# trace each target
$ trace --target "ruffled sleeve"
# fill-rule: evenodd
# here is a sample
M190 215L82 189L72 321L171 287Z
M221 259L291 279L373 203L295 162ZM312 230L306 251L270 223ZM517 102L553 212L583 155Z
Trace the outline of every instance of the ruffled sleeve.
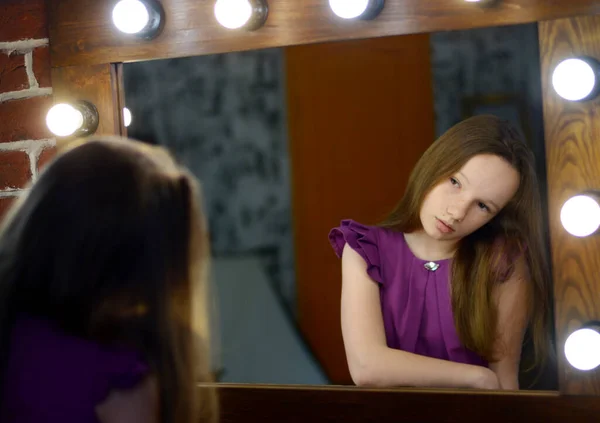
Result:
M378 242L377 228L366 226L352 220L343 220L339 227L333 228L329 234L329 240L333 248L336 255L341 258L344 247L346 243L362 257L367 264L367 274L374 280L379 283L383 283Z

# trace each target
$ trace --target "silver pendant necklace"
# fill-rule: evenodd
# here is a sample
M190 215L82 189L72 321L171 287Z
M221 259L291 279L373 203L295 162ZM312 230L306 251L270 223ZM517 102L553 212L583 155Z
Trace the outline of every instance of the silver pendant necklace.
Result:
M438 269L440 265L437 263L431 261L424 264L424 268L429 271L434 272Z

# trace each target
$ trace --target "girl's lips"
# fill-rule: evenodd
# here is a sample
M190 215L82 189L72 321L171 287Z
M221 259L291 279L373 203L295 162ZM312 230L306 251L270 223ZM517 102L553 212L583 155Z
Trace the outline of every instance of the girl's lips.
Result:
M436 217L438 230L439 230L443 233L449 233L454 232L454 230L451 226L447 224L443 221L437 218Z

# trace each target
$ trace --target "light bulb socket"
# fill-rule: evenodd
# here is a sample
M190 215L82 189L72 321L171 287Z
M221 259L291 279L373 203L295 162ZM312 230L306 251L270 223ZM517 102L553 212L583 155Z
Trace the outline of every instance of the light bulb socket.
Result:
M486 0L472 1L464 0L474 5L481 7L491 7L496 6L499 2L500 4L500 0Z
M363 20L369 20L373 19L379 15L383 9L385 4L385 0L370 0L368 5L364 13L359 16L358 19Z
M267 19L269 10L267 0L249 0L252 9L252 13L250 18L247 23L240 28L240 29L248 31L253 31L258 29L264 25Z
M98 111L94 104L82 100L80 100L69 104L81 113L83 117L83 123L73 134L68 137L61 137L64 138L72 138L85 137L91 135L95 133L98 127L99 123L99 116Z
M165 23L165 14L164 10L162 6L158 1L154 0L143 0L143 2L146 6L149 14L149 20L147 25L136 35L141 38L146 40L150 40L155 38L161 33Z
M580 329L590 329L600 333L600 321L594 320L590 321L589 321L582 325Z

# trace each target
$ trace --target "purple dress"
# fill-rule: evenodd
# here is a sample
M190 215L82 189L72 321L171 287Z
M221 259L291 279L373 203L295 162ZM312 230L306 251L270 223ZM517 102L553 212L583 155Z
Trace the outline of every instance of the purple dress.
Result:
M11 340L11 348L3 391L0 419L1 423L38 423L42 422L73 423L98 423L94 408L104 401L112 389L131 389L143 379L148 372L148 367L138 354L131 351L105 347L95 343L67 335L44 320L28 317L20 317L14 327Z
M476 353L464 347L459 339L454 325L450 299L449 278L451 259L435 261L439 266L435 271L427 270L424 265L429 261L417 258L410 249L402 233L378 227L366 226L351 220L343 220L340 226L331 230L329 239L338 257L341 257L343 249L346 243L366 261L368 275L379 285L381 306L387 343L388 347L435 358L473 365L488 366L487 362Z

